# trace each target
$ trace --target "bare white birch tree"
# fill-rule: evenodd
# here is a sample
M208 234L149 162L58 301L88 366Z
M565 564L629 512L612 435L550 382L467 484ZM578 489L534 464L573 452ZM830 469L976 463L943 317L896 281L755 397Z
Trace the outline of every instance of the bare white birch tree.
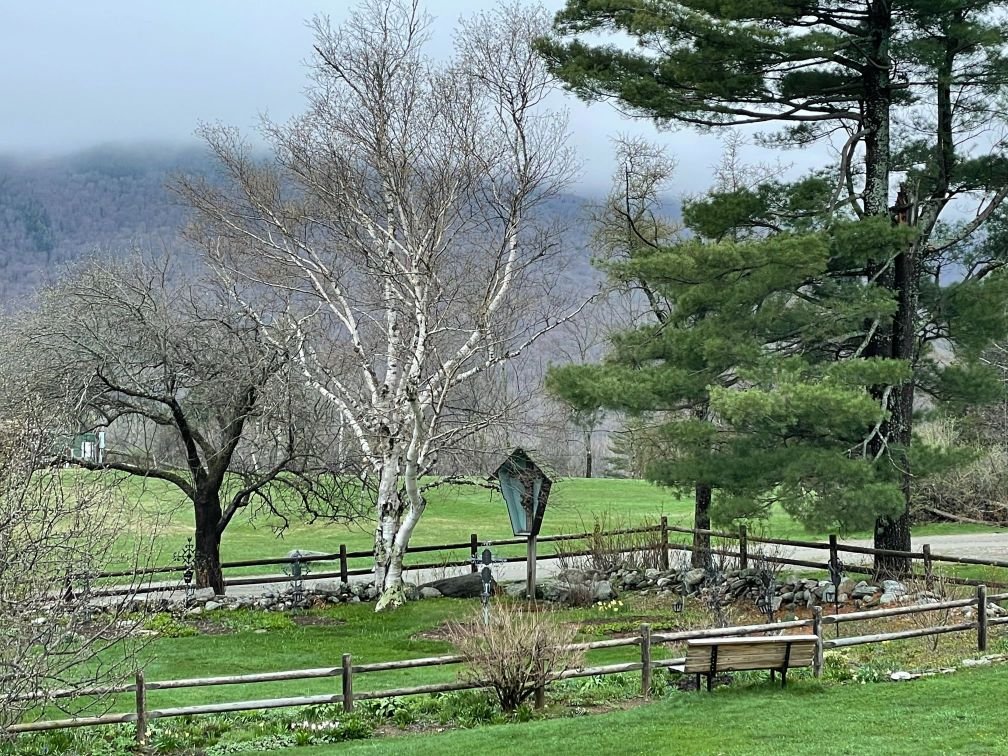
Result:
M510 360L565 317L570 307L547 296L554 283L548 261L559 253L540 208L570 180L573 169L564 116L544 107L554 84L531 46L548 25L547 13L510 4L461 24L452 59L438 63L424 54L428 20L415 0L368 0L338 29L318 17L307 114L285 125L266 122L264 130L276 157L268 163L255 160L245 142L231 128L205 127L202 133L225 171L226 185L182 179L178 189L198 213L191 231L232 279L264 283L286 294L286 306L280 312L246 299L246 307L284 339L296 336L296 358L306 381L335 405L364 462L362 477L375 496L375 572L382 593L377 610L403 603L402 562L409 540L427 505L424 492L454 476L440 475L439 456L494 420L490 412L465 422L447 411L457 390L491 368Z

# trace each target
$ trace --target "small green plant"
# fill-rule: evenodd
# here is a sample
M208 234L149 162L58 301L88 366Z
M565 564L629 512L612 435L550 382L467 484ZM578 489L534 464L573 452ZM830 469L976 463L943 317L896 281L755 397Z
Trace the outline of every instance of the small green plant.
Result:
M393 718L398 710L402 707L402 703L396 699L389 698L387 699L374 699L364 701L357 705L361 711L368 713L379 719L389 719Z
M10 740L0 740L0 756L52 756L56 754L66 754L70 756L132 756L135 748L135 736L133 726L118 725L113 727L103 728L89 728L77 730L63 730L22 735Z
M145 628L155 632L159 635L168 638L179 638L195 636L199 634L197 628L192 625L187 623L171 614L166 612L161 612L150 617L144 623Z
M463 728L471 728L481 725L501 722L503 719L493 697L485 691L459 691L438 696L438 706L437 719L440 724L451 724Z
M410 706L403 706L396 710L392 718L397 727L404 729L416 723L417 719L417 712Z
M851 662L847 655L841 651L832 650L824 651L823 658L823 678L837 682L846 682L854 679L854 672L851 665Z
M862 664L855 669L852 676L852 681L863 684L870 683L875 683L880 681L885 678L885 673L870 664Z
M250 632L258 630L276 631L293 629L295 625L291 617L287 613L247 609L239 609L225 612L215 612L213 616L225 627L234 632Z

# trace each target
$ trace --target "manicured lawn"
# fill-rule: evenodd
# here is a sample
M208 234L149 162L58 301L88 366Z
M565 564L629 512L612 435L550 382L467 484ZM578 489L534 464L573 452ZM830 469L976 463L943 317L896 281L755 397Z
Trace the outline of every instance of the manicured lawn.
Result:
M692 518L692 502L643 481L589 479L567 479L554 486L542 530L543 534L579 532L584 528L591 529L595 515L607 515L613 527L657 520L665 514L673 524L689 525ZM373 545L372 524L366 520L350 524L317 522L313 524L298 523L292 516L290 526L281 530L281 521L274 516L253 513L237 516L227 529L222 540L222 557L225 561L242 559L283 557L293 549L335 553L342 542L351 551L370 551ZM503 501L496 492L469 486L435 489L428 494L429 504L410 542L415 545L432 545L454 542L468 542L471 533L476 532L481 539L513 538ZM174 488L158 481L127 481L128 495L137 502L134 530L139 533L154 531L158 554L154 561L166 564L192 533L193 521L191 506ZM425 555L423 561L437 561L436 555ZM355 566L366 566L368 560L360 560Z
M201 623L202 633L189 637L156 637L143 650L141 660L148 681L321 667L339 667L343 653L351 653L355 663L398 660L454 653L440 631L447 621L465 619L478 610L478 600L435 599L409 603L393 613L376 614L370 604L346 604L296 615L249 611L218 611L204 617L188 619L187 624ZM595 608L557 610L556 616L561 622L587 622L582 636L585 640L606 637L605 633L616 628L631 632L643 621L682 629L703 621L701 609L693 605L685 614L673 614L666 601L627 598L624 614L605 613ZM157 691L149 692L149 707L156 708L169 706L339 692L339 678ZM459 664L382 672L356 676L355 690L370 690L457 680ZM613 663L638 659L636 646L595 651L588 658L594 663ZM124 695L118 705L128 710L133 700ZM667 652L656 647L655 658L663 658Z
M639 693L639 674L628 673L621 682L611 677L566 681L550 688L546 697L553 719L434 735L428 722L421 737L401 738L377 734L373 740L323 748L276 751L280 754L367 753L471 753L492 748L507 754L527 750L528 737L536 740L535 753L857 753L983 753L997 752L1004 745L1001 704L1008 690L1008 670L1004 667L900 684L877 683L895 670L919 671L954 666L977 655L974 632L942 636L936 650L927 639L907 639L828 653L825 682L812 679L808 670L796 670L786 691L767 685L763 673L742 674L712 695L678 690L660 672L662 697L654 703L623 711ZM162 614L168 628L199 627L198 636L155 638L138 659L149 681L313 667L338 667L342 653L351 653L355 663L423 657L453 652L442 632L444 623L476 612L479 602L439 599L410 603L396 612L376 615L368 604L339 605L292 615L249 611L216 611L179 621ZM703 604L690 598L683 613L673 611L669 597L627 594L618 608L594 607L555 610L556 620L580 625L579 639L610 638L612 633L634 634L642 621L659 631L710 626L711 618ZM148 691L148 708L340 692L339 677L325 679ZM253 714L230 720L205 718L163 720L154 726L162 740L204 728L229 743L247 740L264 720ZM355 675L354 690L361 691L456 680L462 667L453 665ZM911 618L869 620L842 625L843 635L873 634L916 626ZM587 664L636 661L639 651L633 646L591 652ZM750 607L738 606L728 619L733 624L748 624L761 619ZM995 653L1008 652L1008 637L1000 626L991 629L990 650ZM73 731L64 736L86 751L100 735ZM654 659L682 655L682 647L653 647ZM131 711L133 696L123 695L112 710ZM954 622L953 617L927 616L924 624ZM299 722L295 710L275 714ZM335 707L322 718L340 719L340 711ZM57 711L46 711L48 717L63 718Z
M186 626L199 627L199 634L191 637L157 637L143 650L140 661L148 681L322 667L339 667L342 654L351 653L354 663L399 660L454 653L442 630L447 622L465 619L478 611L478 600L436 599L409 603L392 613L375 614L370 604L343 604L294 615L256 611L218 611L185 620ZM673 611L671 598L627 593L617 609L599 606L551 611L558 622L578 624L580 641L636 634L641 623L648 622L656 633L711 626L711 617L700 601L688 599L683 613ZM927 640L915 639L856 647L844 652L844 664L872 669L870 679L896 669L915 671L953 664L975 653L975 634L959 633L943 636L936 651ZM153 691L149 692L150 708L339 692L339 679L335 678ZM373 690L456 680L461 668L458 664L356 675L355 690ZM930 624L945 624L960 620L943 616L921 615L916 625L911 619L885 619L842 624L843 636L888 632ZM595 650L586 658L591 665L639 660L636 646ZM730 611L729 624L753 624L764 620L752 607L739 606ZM1003 652L1008 646L1002 627L991 629L991 648ZM654 646L654 659L682 655L683 646ZM132 699L124 695L116 708L131 709Z
M1008 734L1004 726L1004 701L1008 694L1008 670L995 667L903 683L829 685L803 679L782 690L768 684L716 690L713 694L675 692L664 700L622 711L589 716L480 727L475 729L274 751L271 756L305 756L375 754L465 756L482 753L505 754L744 754L748 756L788 754L1008 754Z

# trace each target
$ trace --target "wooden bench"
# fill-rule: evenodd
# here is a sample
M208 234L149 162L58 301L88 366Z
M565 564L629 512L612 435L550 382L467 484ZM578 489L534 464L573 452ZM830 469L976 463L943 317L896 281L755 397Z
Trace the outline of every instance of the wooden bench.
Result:
M782 688L786 685L786 675L789 668L813 666L816 656L818 639L816 635L783 635L768 637L727 637L689 640L685 664L670 667L673 671L696 674L698 690L702 674L707 677L707 690L711 690L714 676L720 672L768 669L773 681L775 672L780 672Z

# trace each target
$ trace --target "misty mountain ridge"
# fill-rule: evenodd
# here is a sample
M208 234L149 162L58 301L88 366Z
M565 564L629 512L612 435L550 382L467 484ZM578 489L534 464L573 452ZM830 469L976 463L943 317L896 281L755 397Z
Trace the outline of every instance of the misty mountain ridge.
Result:
M135 249L178 249L183 243L179 235L190 210L165 186L177 174L213 175L216 166L206 149L200 146L173 146L158 144L109 144L55 157L0 155L0 301L5 309L15 309L27 302L39 286L59 275L69 265L94 254L124 255ZM570 191L550 199L543 211L566 228L565 244L570 262L564 278L575 285L593 286L602 276L590 265L588 206L602 198Z

